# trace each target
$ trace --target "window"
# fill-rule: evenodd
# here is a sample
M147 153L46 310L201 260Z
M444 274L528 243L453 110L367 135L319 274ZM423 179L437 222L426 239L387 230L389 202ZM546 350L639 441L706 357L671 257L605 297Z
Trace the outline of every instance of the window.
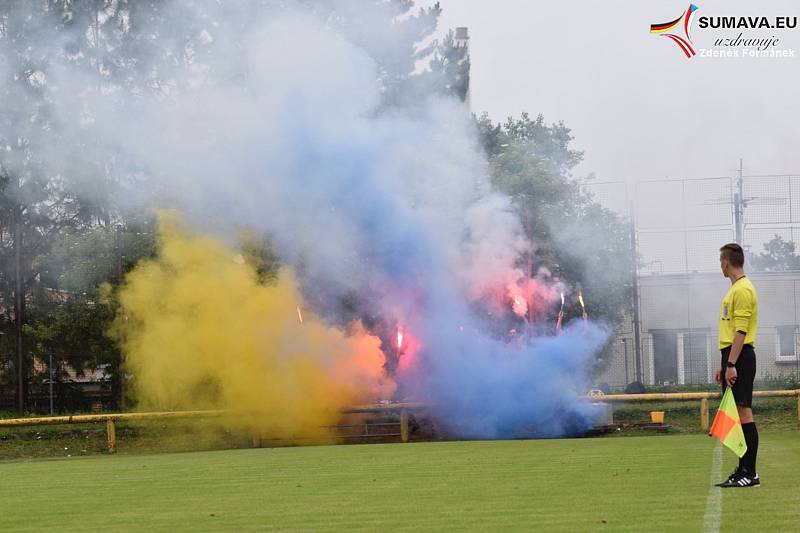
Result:
M779 361L783 360L794 361L797 359L797 325L791 325L789 326L778 326L776 327L778 334L778 349L777 360Z

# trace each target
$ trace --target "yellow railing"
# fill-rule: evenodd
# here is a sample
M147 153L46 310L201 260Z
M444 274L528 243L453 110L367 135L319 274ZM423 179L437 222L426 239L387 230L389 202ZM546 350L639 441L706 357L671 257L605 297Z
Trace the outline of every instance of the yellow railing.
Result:
M122 413L112 413L19 418L11 419L0 419L0 427L9 427L99 423L106 422L106 427L108 453L116 453L116 422L125 421L131 421L217 417L224 415L228 411L220 410L197 410L193 411L138 412ZM409 438L409 426L408 411L423 408L422 404L414 403L384 403L353 406L343 411L343 414L394 412L400 412L400 432L402 441L407 442Z
M0 427L77 424L106 422L108 453L116 453L116 432L115 423L119 421L130 421L214 417L222 416L227 412L223 410L199 410L193 411L143 412L119 413L112 413L7 419L0 419ZM700 425L702 430L707 431L709 427L709 399L721 397L719 392L691 392L685 393L618 394L594 395L583 397L587 401L616 403L627 402L658 401L700 401ZM424 409L425 405L418 403L381 403L353 406L343 411L343 414L400 412L400 432L402 442L409 442L409 411ZM800 390L779 390L777 391L754 391L753 397L797 397L797 420L800 421Z
M709 407L708 400L714 398L720 398L721 392L688 392L686 393L656 393L634 394L601 394L586 397L592 401L611 402L672 401L700 401L700 425L702 430L707 431L709 428ZM756 391L752 392L754 397L797 397L797 413L798 421L800 421L800 389L798 390Z

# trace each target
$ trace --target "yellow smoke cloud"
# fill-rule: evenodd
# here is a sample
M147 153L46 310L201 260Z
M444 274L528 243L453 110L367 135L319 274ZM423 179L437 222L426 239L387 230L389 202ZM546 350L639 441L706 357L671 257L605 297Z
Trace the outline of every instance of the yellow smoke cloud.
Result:
M231 411L230 425L271 438L324 440L329 432L324 428L336 423L344 406L387 397L393 392L393 383L384 377L379 338L369 335L358 323L343 331L323 325L308 309L303 309L303 324L298 320L297 305L303 306L291 269L282 269L272 284L262 284L254 266L238 253L210 236L193 234L182 227L179 215L171 212L159 214L159 257L140 263L127 277L118 294L119 308L112 332L122 347L140 409L168 409L223 408Z

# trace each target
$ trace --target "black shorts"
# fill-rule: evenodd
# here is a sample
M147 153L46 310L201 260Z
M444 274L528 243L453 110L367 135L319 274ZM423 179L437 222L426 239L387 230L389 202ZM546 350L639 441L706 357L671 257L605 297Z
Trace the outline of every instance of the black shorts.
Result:
M743 407L752 407L753 384L756 372L756 355L753 346L749 344L745 344L739 357L735 365L737 372L737 378L732 388L733 393L736 404ZM721 363L722 373L721 378L722 390L723 394L726 386L724 377L727 367L728 357L732 348L730 346L721 350Z

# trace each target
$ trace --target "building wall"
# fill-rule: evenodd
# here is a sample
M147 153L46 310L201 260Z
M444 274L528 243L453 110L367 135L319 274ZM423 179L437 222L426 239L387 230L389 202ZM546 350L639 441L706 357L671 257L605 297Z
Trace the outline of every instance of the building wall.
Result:
M653 275L640 277L640 295L643 380L646 384L667 383L678 384L712 382L715 369L720 365L717 340L719 304L731 283L720 274L694 273L677 275ZM798 322L800 314L800 272L781 273L755 273L748 275L756 288L759 298L759 328L756 343L758 373L757 379L800 373ZM618 333L613 345L614 355L608 369L596 381L618 387L626 384L624 347L628 347L628 379L633 375L632 325L628 322Z

